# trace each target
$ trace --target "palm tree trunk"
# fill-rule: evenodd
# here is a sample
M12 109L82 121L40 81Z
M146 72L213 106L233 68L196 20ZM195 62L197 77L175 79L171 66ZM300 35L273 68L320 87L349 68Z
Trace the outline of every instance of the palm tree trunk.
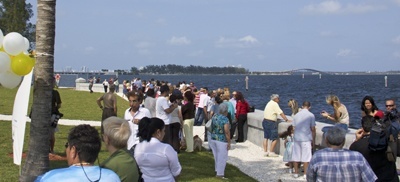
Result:
M26 182L34 181L36 177L48 171L49 167L49 139L51 110L52 90L54 82L54 60L55 28L55 16L56 0L37 0L37 15L36 38L36 53L37 59L34 71L34 86L31 124L30 129L30 135L28 153L27 158L20 177L20 181Z

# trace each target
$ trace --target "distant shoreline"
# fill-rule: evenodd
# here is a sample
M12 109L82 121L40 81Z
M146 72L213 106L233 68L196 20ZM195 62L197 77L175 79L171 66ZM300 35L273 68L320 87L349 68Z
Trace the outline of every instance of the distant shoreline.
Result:
M307 75L312 75L317 76L321 74L322 75L340 75L338 76L344 75L342 76L351 75L400 75L400 71L380 72L321 72L323 73L315 72L291 72L293 73L285 72L251 72L244 74L151 74L145 73L139 74L123 73L123 74L115 72L65 72L55 71L54 74L67 75L77 75L81 74L93 76L94 75L134 75L138 76L142 75L146 76L157 75L179 76L186 75L264 75L275 76L273 75L281 76L302 75L302 74Z

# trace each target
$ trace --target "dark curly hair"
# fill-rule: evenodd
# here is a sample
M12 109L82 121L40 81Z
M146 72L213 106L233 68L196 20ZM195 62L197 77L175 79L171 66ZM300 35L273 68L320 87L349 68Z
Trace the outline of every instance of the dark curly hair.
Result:
M280 139L281 138L285 138L293 133L292 129L293 131L293 127L291 124L287 129L287 130L279 134Z
M128 99L130 97L134 97L136 96L139 103L143 103L142 102L144 98L143 93L140 91L131 91L127 93L127 94Z
M89 125L85 124L81 125L79 125L71 129L68 136L68 145L71 146L75 146L76 149L80 160L83 161L91 163L95 162L97 158L101 148L101 140L98 131L93 127Z
M188 91L187 90L184 94L184 98L185 96L189 102L193 102L195 97L192 92Z

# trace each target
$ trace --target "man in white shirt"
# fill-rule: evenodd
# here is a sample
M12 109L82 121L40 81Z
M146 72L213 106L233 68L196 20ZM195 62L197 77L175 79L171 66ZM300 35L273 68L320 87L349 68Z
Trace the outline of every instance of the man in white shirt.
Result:
M236 95L236 91L233 91L232 94L232 98L228 101L231 102L234 107L235 113L236 111L236 104L237 102L235 98Z
M129 101L130 106L131 107L126 110L124 115L124 119L128 121L131 131L131 135L128 140L127 147L128 150L132 149L134 145L139 143L139 137L137 137L139 120L140 121L143 117L146 117L151 118L152 117L149 110L143 107L140 107L140 103L141 104L143 100L143 96L140 92L134 91L130 91L132 92L128 92L127 96Z
M165 143L167 143L171 145L172 147L172 135L170 131L170 122L171 118L170 114L174 109L178 107L178 104L175 102L170 105L168 99L166 98L169 94L169 90L170 92L168 85L162 85L160 88L160 92L161 92L160 96L157 98L156 103L156 117L159 118L164 121L165 125L165 135L163 141Z
M208 93L208 89L209 88L205 87L201 89L200 90L200 94L199 103L197 109L197 111L195 117L195 121L194 126L201 126L203 123L204 119L208 120L207 119L207 104L210 98L209 99Z

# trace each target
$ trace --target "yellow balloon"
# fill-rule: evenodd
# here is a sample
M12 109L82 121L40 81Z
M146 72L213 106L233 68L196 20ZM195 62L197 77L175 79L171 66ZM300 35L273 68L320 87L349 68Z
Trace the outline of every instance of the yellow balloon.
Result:
M11 59L11 70L16 74L22 76L26 75L31 72L32 69L34 65L32 60L29 56L22 53L21 54L14 56Z

